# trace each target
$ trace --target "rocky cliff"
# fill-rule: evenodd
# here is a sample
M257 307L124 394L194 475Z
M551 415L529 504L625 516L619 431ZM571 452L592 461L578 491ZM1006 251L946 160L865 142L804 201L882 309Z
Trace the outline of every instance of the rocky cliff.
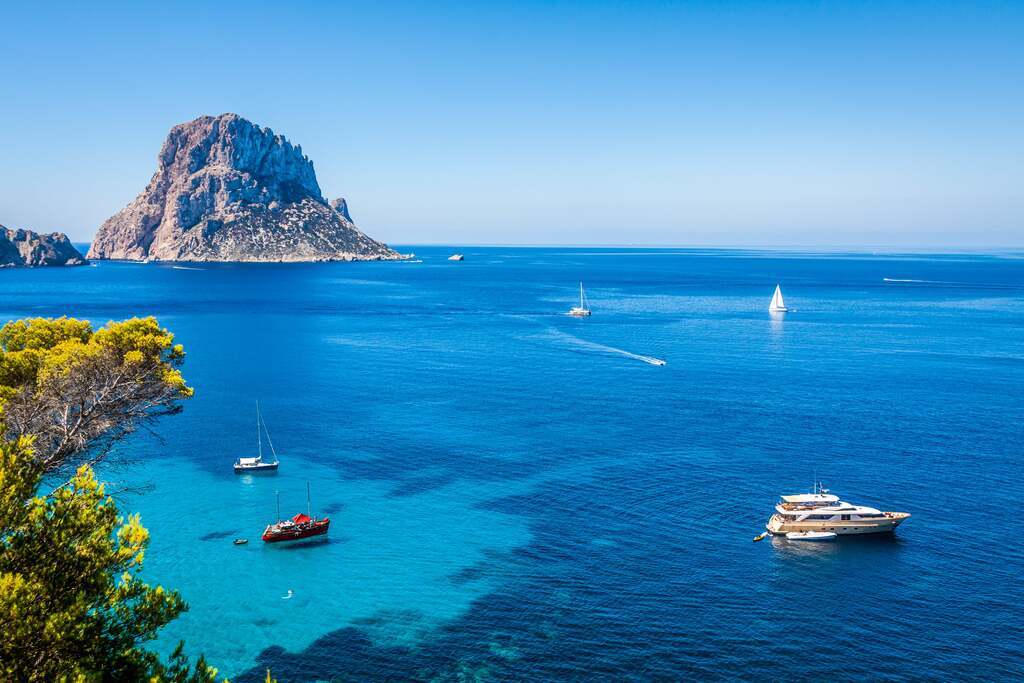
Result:
M88 262L71 243L67 235L60 233L42 234L22 229L12 230L0 225L0 267L33 266L65 266L84 265Z
M172 128L160 152L157 171L145 189L128 206L103 223L89 250L90 259L151 259L185 261L296 261L396 259L401 255L359 231L350 218L344 199L329 204L322 196L311 161L283 137L232 113L215 117L205 116Z

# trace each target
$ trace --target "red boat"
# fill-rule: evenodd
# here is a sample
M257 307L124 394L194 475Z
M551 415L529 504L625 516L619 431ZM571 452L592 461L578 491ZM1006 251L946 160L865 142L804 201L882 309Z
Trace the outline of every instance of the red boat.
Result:
M280 520L279 495L278 499L278 521L267 526L262 536L263 541L269 543L297 540L325 534L329 531L330 518L317 519L309 514L309 485L307 481L307 514L298 513L291 520Z
M290 520L284 520L267 526L262 536L262 540L268 543L297 540L328 533L330 518L316 519L302 513L298 513Z

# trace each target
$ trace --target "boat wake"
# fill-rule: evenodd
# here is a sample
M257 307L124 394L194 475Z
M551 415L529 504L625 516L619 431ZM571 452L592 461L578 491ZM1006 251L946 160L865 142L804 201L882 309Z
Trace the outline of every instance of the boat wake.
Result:
M206 269L201 268L185 266L174 265L171 269L186 270L191 270L195 271L204 270Z
M942 281L922 279L912 279L890 278L886 277L881 279L885 283L916 285L933 286L947 288L995 289L1021 289L1021 285L1014 283L988 283L974 282Z
M550 327L549 333L552 337L568 346L578 349L611 355L619 355L653 365L660 366L666 365L666 361L655 357L635 353L622 349L588 341Z

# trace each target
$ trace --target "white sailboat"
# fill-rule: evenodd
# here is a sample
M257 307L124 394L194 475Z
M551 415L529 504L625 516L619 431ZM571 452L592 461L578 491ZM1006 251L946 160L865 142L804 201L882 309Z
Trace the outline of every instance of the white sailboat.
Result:
M591 315L591 311L589 307L589 303L586 298L582 282L580 282L580 301L579 306L574 306L569 310L568 315L576 317L586 317Z
M777 284L769 308L769 312L778 313L786 312L789 310L785 305L780 286Z
M249 472L270 471L276 471L279 465L279 461L275 450L272 443L270 435L265 423L262 418L257 400L256 406L257 416L257 427L258 455L255 457L240 457L235 463L233 469L236 474L240 474ZM274 458L270 463L263 460L262 443L262 432L266 433L267 440Z

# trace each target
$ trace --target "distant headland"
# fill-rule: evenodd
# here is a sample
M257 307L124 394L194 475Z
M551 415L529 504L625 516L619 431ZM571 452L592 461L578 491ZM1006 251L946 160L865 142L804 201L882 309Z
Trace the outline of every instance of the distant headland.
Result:
M13 230L0 225L0 267L74 266L87 264L86 258L72 245L66 234L57 232L48 234L41 234L30 230L20 229Z
M129 205L103 223L89 249L88 258L111 259L190 261L337 261L401 259L402 255L362 233L352 221L344 198L329 202L322 196L311 160L282 136L229 112L216 117L206 116L172 127L160 151L157 170L147 186Z

